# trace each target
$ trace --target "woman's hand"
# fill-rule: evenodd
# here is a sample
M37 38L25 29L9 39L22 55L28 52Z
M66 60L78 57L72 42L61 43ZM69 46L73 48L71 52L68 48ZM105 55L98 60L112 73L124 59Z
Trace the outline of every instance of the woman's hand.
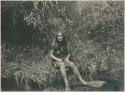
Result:
M65 60L68 61L69 61L70 54L68 54Z
M69 61L69 58L66 58L65 61Z
M65 62L69 63L68 62L70 61L69 58L65 58Z
M58 62L62 62L64 60L60 59L59 58Z

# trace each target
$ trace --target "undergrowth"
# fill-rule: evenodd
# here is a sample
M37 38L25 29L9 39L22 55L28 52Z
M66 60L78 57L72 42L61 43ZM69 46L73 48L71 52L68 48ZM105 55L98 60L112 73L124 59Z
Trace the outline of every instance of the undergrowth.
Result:
M37 87L43 89L41 88L45 88L53 84L51 84L54 79L59 79L61 82L62 78L57 76L55 72L56 72L54 68L51 64L51 58L49 57L49 53L48 55L44 55L44 51L42 49L41 51L39 47L34 47L32 48L27 46L27 47L20 48L22 47L17 47L9 48L5 49L5 45L3 45L2 48L2 78L14 78L18 87L22 86L24 89L25 90L32 90L31 82L36 83ZM102 51L97 51L100 50L96 48L96 44L95 46L92 41L88 41L88 42L81 44L79 44L79 48L77 48L73 49L75 54L73 54L73 61L77 66L80 71L81 75L82 75L83 79L87 80L91 80L96 79L98 75L101 76L101 74L103 75L102 77L106 75L108 77L111 75L115 75L116 65L119 63L116 56L113 53L109 55ZM74 84L77 83L76 78L77 77L71 77L69 81ZM109 56L114 59L111 60L107 60ZM99 57L97 57L100 52L102 55ZM12 53L14 51L17 53ZM10 56L14 58L9 58ZM99 74L100 72L102 73L100 74ZM21 49L23 50L18 50ZM81 45L81 49L80 47ZM104 72L103 74L102 72ZM82 48L83 47L85 48ZM113 76L112 77L113 79Z

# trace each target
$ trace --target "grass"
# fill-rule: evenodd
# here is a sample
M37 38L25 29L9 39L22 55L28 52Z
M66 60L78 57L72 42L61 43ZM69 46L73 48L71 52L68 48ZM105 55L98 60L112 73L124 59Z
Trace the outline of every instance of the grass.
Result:
M46 87L47 85L49 76L53 74L52 71L53 73L53 67L51 65L50 60L48 55L47 55L43 58L39 58L43 56L43 55L42 51L37 51L40 50L35 48L30 51L27 56L24 55L27 55L22 53L24 53L24 49L20 54L15 55L15 59L14 57L13 61L5 61L1 64L3 64L2 71L2 77L5 78L9 78L14 77L15 80L18 86L23 86L25 90L29 90L31 89L30 84L31 80L32 81L37 84L39 88L42 87ZM15 50L18 51L18 49L19 48L15 47ZM29 54L32 54L31 58L30 56L29 58ZM2 59L4 60L8 59L6 58ZM10 52L14 50L9 50ZM2 55L5 56L5 55L6 54ZM37 54L35 53L38 52ZM2 52L4 52L3 50Z
M63 80L62 79L57 76L56 75L54 67L52 67L51 62L51 60L48 54L44 54L44 50L40 50L40 48L36 46L37 47L25 46L27 47L16 46L18 47L6 48L5 50L5 45L3 45L2 48L2 78L9 78L13 77L15 80L18 87L21 86L22 86L24 90L32 90L32 87L31 82L36 83L39 89L40 88L45 88L51 85L52 85L52 81L55 79ZM106 52L99 50L95 44L91 41L87 41L83 43L79 40L76 41L79 41L79 44L74 44L73 47L75 47L75 48L71 50L75 52L71 55L73 55L73 58L72 58L74 62L77 66L80 71L81 75L82 75L83 79L87 80L87 81L96 79L99 76L112 76L112 78L115 77L111 75L116 75L117 68L116 65L119 64L119 63L114 50L113 52L108 55ZM74 76L74 79L71 78L71 80L75 80L73 83L77 83L77 82Z
M40 48L38 47L34 47L32 48L27 46L25 47L14 47L6 49L4 48L6 47L2 46L2 78L14 78L18 87L22 86L23 90L32 90L33 88L32 83L35 83L40 90L41 88L41 90L48 87L48 86L52 86L53 81L57 81L56 79L59 79L58 82L60 81L60 84L62 79L62 78L56 75L54 67L52 67L51 62L50 56L46 54L45 56L44 51L45 50L40 50ZM119 63L116 63L117 59L117 58L114 53L111 54L107 56L105 52L101 51L98 53L99 48L98 50L96 46L96 45L92 44L94 43L90 41L87 42L82 44L76 44L76 47L78 48L73 49L75 54L74 55L73 60L74 58L74 62L77 66L82 76L85 80L92 80L96 79L100 72L100 77L102 74L102 77L106 75L106 76L115 75L115 72L111 72L117 68L115 66ZM71 79L70 77L70 84L77 84L77 80L76 77L72 77ZM107 60L109 56L114 59L111 59L113 60ZM99 56L97 60L97 58L98 54L102 54L100 58ZM62 84L57 85L58 87L61 85L63 86L63 81ZM80 49L80 47L84 47L84 49ZM13 53L11 52L16 51ZM110 63L108 62L110 61ZM104 73L105 71L105 75ZM75 61L76 60L78 61ZM102 61L99 61L100 60Z

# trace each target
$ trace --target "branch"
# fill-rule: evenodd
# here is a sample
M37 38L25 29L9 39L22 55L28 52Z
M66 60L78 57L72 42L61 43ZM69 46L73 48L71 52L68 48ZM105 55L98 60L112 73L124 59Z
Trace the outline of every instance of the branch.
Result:
M33 1L34 8L37 9L38 9L38 3L40 2L36 1Z
M30 18L33 14L32 10L29 16L24 18L24 20L26 20Z

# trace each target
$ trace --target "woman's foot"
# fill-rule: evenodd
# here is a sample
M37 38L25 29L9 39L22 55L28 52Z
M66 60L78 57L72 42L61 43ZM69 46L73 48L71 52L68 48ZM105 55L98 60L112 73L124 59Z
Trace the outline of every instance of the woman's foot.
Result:
M88 85L88 83L87 82L83 82L84 85Z
M88 82L84 81L81 77L79 78L83 85L86 85L84 86L88 85Z

